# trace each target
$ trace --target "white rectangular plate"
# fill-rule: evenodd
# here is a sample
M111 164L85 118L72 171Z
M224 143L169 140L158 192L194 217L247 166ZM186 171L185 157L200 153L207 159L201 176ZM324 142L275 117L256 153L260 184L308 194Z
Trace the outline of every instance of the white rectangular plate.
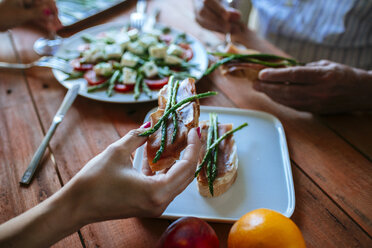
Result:
M199 194L195 180L178 196L173 200L163 214L162 218L177 218L185 216L192 216L211 221L231 223L238 220L241 216L250 211L259 208L268 208L279 212L288 217L292 215L295 205L295 199L293 181L287 145L283 127L279 120L272 115L263 112L230 108L201 106L200 121L209 119L209 112L217 112L219 122L224 123L232 123L236 127L244 122L248 122L248 126L234 134L234 137L237 145L239 162L238 173L236 181L228 191L218 197L210 198L205 198ZM140 147L135 154L134 163L134 167L139 170L142 163L143 147ZM149 113L146 117L145 121L149 120Z

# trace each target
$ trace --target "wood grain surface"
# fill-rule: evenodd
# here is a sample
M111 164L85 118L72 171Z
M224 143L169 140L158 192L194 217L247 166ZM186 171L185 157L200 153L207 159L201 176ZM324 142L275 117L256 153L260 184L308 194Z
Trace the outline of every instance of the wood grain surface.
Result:
M19 182L33 155L40 143L44 135L33 101L26 83L26 79L23 71L0 71L0 186L0 224L20 214L44 200L55 192L61 187L55 167L50 157L50 151L46 152L36 176L29 187L21 187ZM13 62L18 62L17 55L15 52L9 33L0 33L0 61ZM54 247L81 247L80 239L76 233L57 243Z
M372 247L372 150L371 113L358 113L329 116L319 116L297 111L273 102L266 96L253 90L252 83L247 80L222 75L217 71L197 83L197 92L212 90L220 92L218 96L201 100L201 104L259 110L274 114L283 124L287 138L292 166L296 198L296 208L292 218L302 231L308 247ZM36 149L66 93L66 89L58 83L49 69L34 68L23 72L0 71L0 223L5 221L25 211L51 195L72 178L89 160L100 152L108 145L122 136L132 129L140 126L147 112L156 106L156 102L133 104L114 104L98 102L81 97L77 98L50 142L50 149L46 154L31 186L27 188L20 187L18 181ZM54 247L153 247L171 220L144 218L132 218L127 219L97 223L85 226L79 232L57 243ZM200 40L207 47L213 46L221 41L222 36L201 28L194 20L192 1L151 0L147 11L161 10L160 22L188 33ZM18 61L29 62L39 58L32 49L33 41L46 34L37 28L28 26L13 29L10 33L0 33L0 60L14 62ZM135 7L135 1L129 1L125 5L83 22L61 32L62 37L67 37L88 27L112 21L125 23ZM221 242L221 247L226 247L226 241L231 224L210 223L217 233ZM278 49L267 43L259 49L273 53L282 53Z

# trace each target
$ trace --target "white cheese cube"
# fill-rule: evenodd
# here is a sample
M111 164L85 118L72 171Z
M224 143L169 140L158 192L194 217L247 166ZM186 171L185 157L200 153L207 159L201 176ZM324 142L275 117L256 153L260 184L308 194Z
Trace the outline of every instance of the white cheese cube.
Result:
M119 33L116 37L115 41L116 43L116 44L120 45L123 50L125 50L126 49L128 44L130 43L130 39L128 35L125 33Z
M97 50L96 52L92 54L91 58L93 63L95 63L104 59L105 56L104 55L103 51Z
M135 41L137 42L132 42L128 44L127 49L131 52L138 55L141 55L145 53L145 48L139 44L139 42Z
M132 29L127 32L127 33L130 39L132 40L136 40L139 36L139 30L137 29Z
M105 48L105 58L108 59L116 59L121 58L122 54L122 50L121 46L120 46L116 44L111 44L113 45L106 45Z
M167 54L172 55L178 56L178 57L182 56L183 52L184 52L183 48L175 44L171 44L168 48L167 50Z
M102 62L104 63L100 63L94 66L93 69L97 75L107 76L111 74L113 70L113 68L111 64L112 63L108 63Z
M145 73L146 77L151 78L157 75L158 73L158 69L156 65L153 61L148 61L150 62L146 62L141 68L144 73Z
M84 61L88 63L95 63L99 61L104 59L104 50L105 44L103 43L99 43L99 42L90 45L90 49L83 52L82 56Z
M130 68L126 67L124 67L122 71L123 75L123 84L135 84L136 82L137 72L134 70Z
M167 47L165 45L158 43L159 44L150 47L149 49L149 53L150 57L159 58L157 59L164 58L166 55Z
M148 47L157 43L158 43L158 41L155 37L151 36L142 36L138 41L140 45L146 48L148 48Z
M180 58L173 55L166 55L164 59L165 63L173 65L180 64L184 61Z
M123 66L132 67L136 66L140 58L137 56L129 52L125 52L122 57L121 60L121 65Z
M150 30L145 30L147 36L148 35L149 35L153 37L157 38L162 35L162 31L157 29L148 29Z
M84 51L83 56L83 61L84 61L88 63L95 63L99 61L104 59L104 53L102 51L98 50L86 50L88 51Z

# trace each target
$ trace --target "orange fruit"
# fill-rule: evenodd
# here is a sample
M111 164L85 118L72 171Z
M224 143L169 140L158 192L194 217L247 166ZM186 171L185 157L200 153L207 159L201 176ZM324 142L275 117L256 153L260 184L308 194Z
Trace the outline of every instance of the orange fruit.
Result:
M275 211L267 209L257 209L246 214L239 219L232 227L229 233L228 240L228 248L305 248L306 246L300 230L292 220Z

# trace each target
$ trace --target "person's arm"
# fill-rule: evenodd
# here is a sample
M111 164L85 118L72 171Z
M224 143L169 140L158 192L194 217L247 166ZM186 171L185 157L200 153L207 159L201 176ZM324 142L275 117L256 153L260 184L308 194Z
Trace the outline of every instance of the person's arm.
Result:
M0 226L0 247L47 247L66 236L67 236L78 230L81 226L80 220L76 213L77 206L77 202L74 202L74 196L67 190L63 188L45 201L24 213L16 217L1 225Z
M372 110L372 71L368 71L351 67L326 60L310 63L305 66L300 66L287 68L271 69L262 70L259 74L259 81L254 83L254 88L266 94L275 101L287 106L300 110L308 111L316 113L336 113L360 110Z
M189 183L193 180L200 148L200 141L196 129L190 131L188 137L188 144L181 160L177 162L166 172L159 173L155 175L149 172L145 157L143 168L144 174L134 169L130 160L130 154L145 142L146 138L137 136L146 129L137 129L130 132L125 136L111 145L100 154L88 162L79 173L72 178L64 187L42 203L19 216L7 222L0 225L0 247L48 247L62 238L75 232L80 228L87 224L99 221L121 218L136 217L152 217L159 216L173 199L186 188Z

